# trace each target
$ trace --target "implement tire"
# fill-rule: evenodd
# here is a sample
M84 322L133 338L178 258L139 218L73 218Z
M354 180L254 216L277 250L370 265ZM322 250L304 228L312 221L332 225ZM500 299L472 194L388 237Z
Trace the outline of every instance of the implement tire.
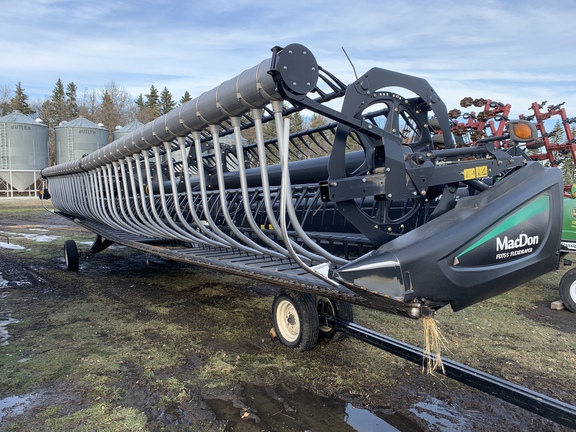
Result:
M350 322L354 322L354 317L352 305L350 303L321 296L317 296L317 309L319 314L324 314L345 320ZM334 341L339 341L345 338L345 334L327 325L322 325L320 328L320 336L324 339Z
M79 255L76 244L74 240L66 240L64 243L64 257L67 271L78 272L79 268Z
M562 302L567 309L576 314L576 267L566 272L562 278L559 285L559 289L560 295Z
M276 334L282 344L297 351L306 351L311 349L317 344L319 336L319 318L316 306L315 297L310 294L286 289L281 291L275 296L272 309L273 313L273 323Z

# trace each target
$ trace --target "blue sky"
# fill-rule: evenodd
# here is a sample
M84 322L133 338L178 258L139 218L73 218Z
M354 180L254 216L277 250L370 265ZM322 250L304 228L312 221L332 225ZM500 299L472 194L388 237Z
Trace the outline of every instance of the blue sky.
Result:
M72 81L77 85L80 97L85 91L102 88L112 81L135 96L147 93L152 84L161 89L166 85L177 101L187 89L194 97L269 57L271 46L299 42L311 49L320 64L346 82L354 81L354 73L341 48L345 47L359 74L373 67L382 67L428 79L449 109L459 106L460 99L466 96L488 98L513 105L513 114L529 113L527 109L533 101L564 102L569 115L576 116L576 4L565 0L485 1L481 2L401 0L291 0L287 1L219 0L189 1L157 0L0 0L0 83L13 89L19 80L31 99L49 97L58 77L66 84Z

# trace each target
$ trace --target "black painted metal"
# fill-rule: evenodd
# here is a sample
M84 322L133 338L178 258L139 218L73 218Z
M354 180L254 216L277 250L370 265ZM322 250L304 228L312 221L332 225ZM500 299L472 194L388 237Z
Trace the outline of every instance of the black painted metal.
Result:
M561 401L533 391L492 375L486 373L449 359L442 358L446 376L474 388L560 424L572 428L576 428L576 407ZM345 321L335 317L323 315L321 319L328 325L353 337L414 363L422 364L424 357L423 350L410 344L405 343L350 322Z

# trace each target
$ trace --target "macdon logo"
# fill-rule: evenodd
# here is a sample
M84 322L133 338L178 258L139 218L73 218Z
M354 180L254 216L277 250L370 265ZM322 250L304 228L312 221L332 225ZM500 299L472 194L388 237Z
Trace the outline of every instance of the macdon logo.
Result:
M499 237L496 238L497 248L496 246L496 251L515 249L527 246L531 246L539 244L539 236L529 236L526 234L521 234L515 239L508 239L508 236L506 236L502 239Z

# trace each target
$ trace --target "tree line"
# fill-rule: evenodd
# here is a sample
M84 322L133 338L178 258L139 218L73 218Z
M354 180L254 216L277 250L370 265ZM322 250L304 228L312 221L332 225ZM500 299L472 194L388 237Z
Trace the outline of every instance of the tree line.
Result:
M30 101L21 83L17 83L14 91L5 85L0 88L0 116L6 115L16 110L24 114L41 119L49 128L49 151L51 165L54 161L55 144L53 128L64 122L73 120L81 116L97 124L103 125L109 132L109 141L112 141L112 135L117 126L123 126L135 120L146 123L166 113L177 106L192 99L191 95L186 91L178 103L176 102L167 87L160 91L152 84L148 94L140 94L136 99L124 89L112 81L99 90L94 89L85 91L83 95L79 96L76 84L72 82L65 85L59 77L50 97L43 100Z
M86 90L83 95L79 96L76 84L72 82L65 85L59 77L50 97L43 100L30 101L21 83L17 83L14 91L6 86L0 87L0 117L17 110L24 114L39 118L49 127L49 145L50 165L55 161L55 142L53 128L64 122L73 120L81 116L97 124L103 125L109 132L109 142L111 142L114 130L135 120L145 124L192 99L192 97L187 90L177 103L166 86L161 92L152 84L147 94L141 94L135 99L125 90L112 81L101 89ZM315 114L309 119L303 119L299 111L290 115L292 132L322 125L329 121L325 117ZM325 148L306 137L306 145L301 146L299 152L292 148L290 159L297 159L325 153ZM265 124L264 139L273 139L276 135L274 122ZM256 141L253 130L246 130L242 135L250 142Z
M140 94L136 99L125 90L112 81L101 89L86 90L83 95L79 96L76 84L72 82L65 85L59 77L50 97L43 100L30 101L21 83L17 82L14 91L7 86L0 87L0 117L17 110L27 115L41 118L44 123L51 128L58 126L61 122L73 120L81 116L89 120L102 125L112 133L117 126L122 126L135 120L146 123L178 106L192 99L191 95L186 91L178 103L166 86L160 92L153 84L150 88L149 93L144 95Z

